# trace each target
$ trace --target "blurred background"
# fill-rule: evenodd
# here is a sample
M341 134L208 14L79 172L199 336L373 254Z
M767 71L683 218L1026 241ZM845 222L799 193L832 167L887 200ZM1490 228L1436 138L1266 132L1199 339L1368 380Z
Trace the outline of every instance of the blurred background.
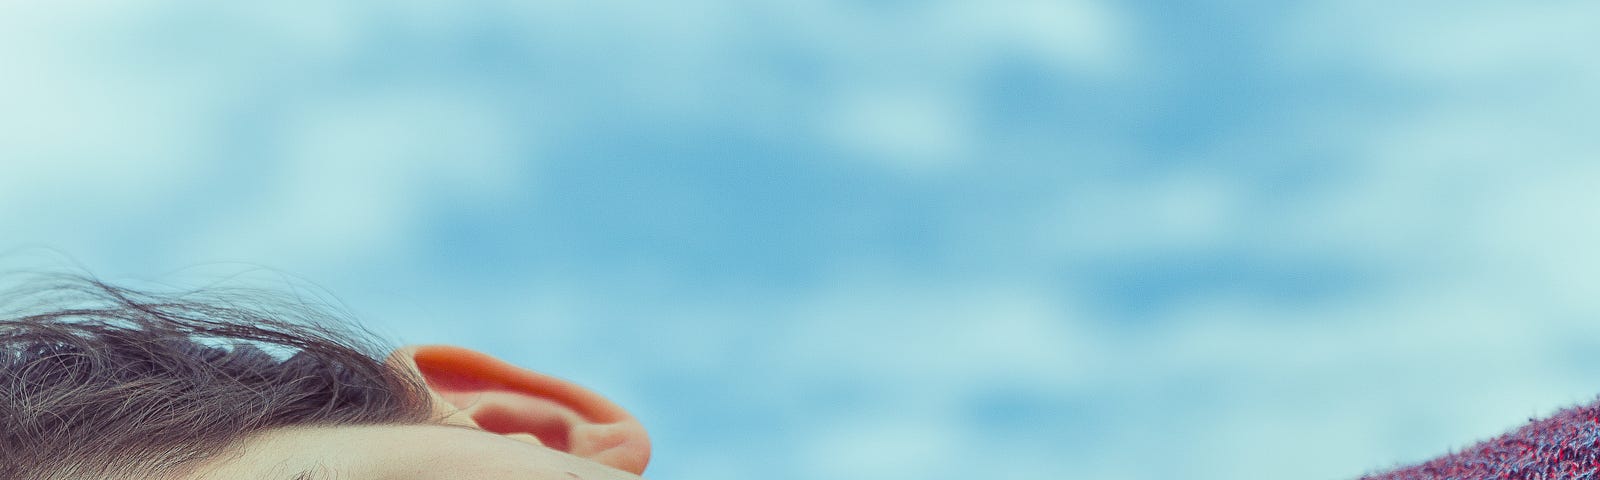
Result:
M109 280L167 278L177 272L273 269L325 287L371 328L410 343L458 343L588 385L638 413L656 443L651 479L1341 479L1442 454L1600 394L1600 219L1599 121L1600 5L1575 1L1108 2L1099 0L893 1L280 1L2 1L0 7L0 245L14 260L62 256Z

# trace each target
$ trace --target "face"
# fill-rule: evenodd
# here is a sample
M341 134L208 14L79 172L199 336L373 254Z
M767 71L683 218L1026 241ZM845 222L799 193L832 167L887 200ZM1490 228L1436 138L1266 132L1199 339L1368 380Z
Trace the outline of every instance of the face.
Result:
M448 345L424 345L399 348L386 360L425 379L439 424L283 428L258 433L240 442L234 452L197 469L180 480L235 480L240 478L274 480L640 480L650 458L650 442L642 425L628 412L602 396L570 382L511 364L482 352Z
M638 480L642 477L583 458L543 446L531 436L503 435L467 426L431 424L324 427L299 427L273 430L253 437L245 442L241 454L207 466L184 480L232 480L241 478L276 480ZM316 473L309 478L296 476L308 470Z

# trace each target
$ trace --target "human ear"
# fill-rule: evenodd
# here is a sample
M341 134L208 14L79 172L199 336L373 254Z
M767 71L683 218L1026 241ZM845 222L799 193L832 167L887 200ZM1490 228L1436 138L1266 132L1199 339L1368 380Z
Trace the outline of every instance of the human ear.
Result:
M461 347L445 345L412 345L396 349L386 361L417 373L427 384L437 413L447 415L444 422L474 427L520 440L538 444L636 474L642 474L650 458L650 444L644 428L630 413L601 395L565 380L519 367L484 353Z

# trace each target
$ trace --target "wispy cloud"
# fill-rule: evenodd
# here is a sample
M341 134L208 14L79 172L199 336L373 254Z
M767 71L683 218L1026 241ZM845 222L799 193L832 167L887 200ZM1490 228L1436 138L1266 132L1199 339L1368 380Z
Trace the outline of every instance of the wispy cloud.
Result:
M662 446L653 474L663 478L1335 478L1440 453L1596 393L1592 362L1600 229L1587 219L1600 171L1586 165L1595 146L1591 7L1575 2L1530 5L1319 2L1289 6L1111 4L1097 1L905 2L453 2L237 4L175 0L159 2L74 2L0 6L0 226L9 241L61 246L101 269L151 272L216 260L256 261L323 279L382 325L420 342L442 336L594 384L640 409Z

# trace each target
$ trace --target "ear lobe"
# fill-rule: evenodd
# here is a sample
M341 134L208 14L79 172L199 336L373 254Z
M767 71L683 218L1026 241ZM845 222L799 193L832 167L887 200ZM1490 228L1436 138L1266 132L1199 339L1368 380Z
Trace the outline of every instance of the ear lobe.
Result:
M536 440L539 444L636 474L642 474L650 458L650 444L643 426L627 411L600 395L568 381L515 366L484 353L460 347L444 345L420 345L400 348L391 354L388 361L412 370L426 381L439 413L448 413L445 422L471 426L524 441Z

